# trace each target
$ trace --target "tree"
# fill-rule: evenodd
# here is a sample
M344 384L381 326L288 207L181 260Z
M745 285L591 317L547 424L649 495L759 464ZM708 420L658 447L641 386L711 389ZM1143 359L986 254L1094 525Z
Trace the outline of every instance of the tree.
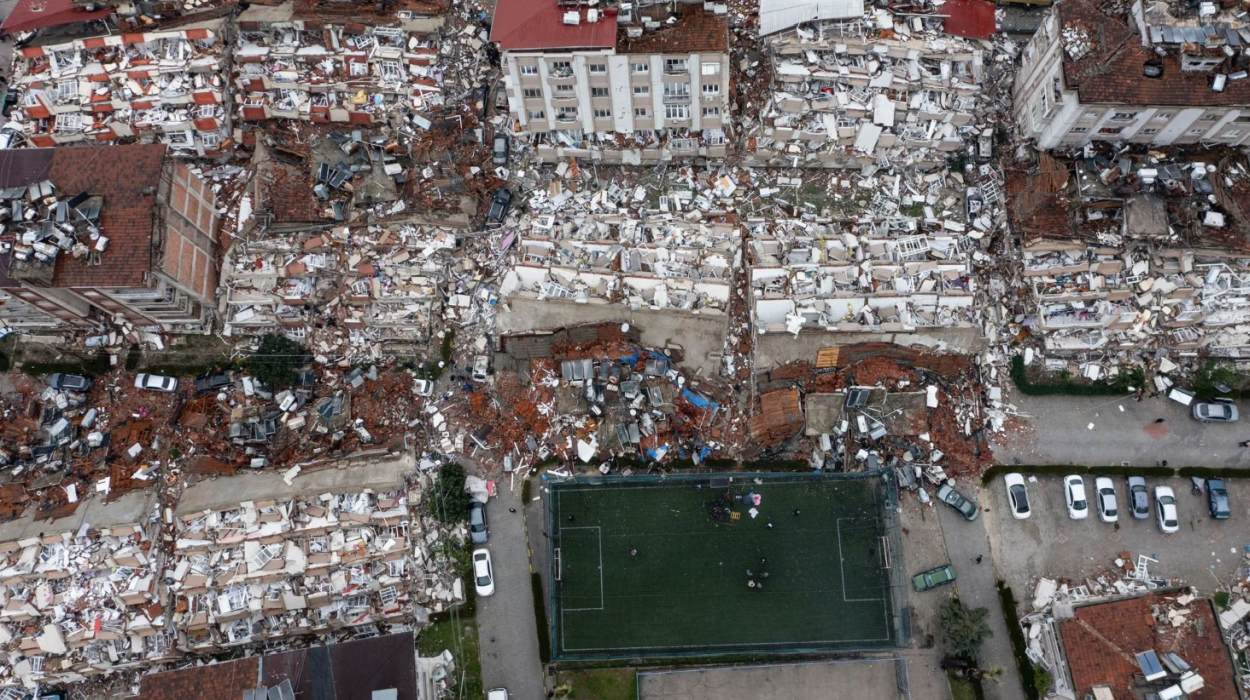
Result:
M279 389L291 385L296 379L296 370L310 362L312 358L304 346L280 334L268 334L262 337L258 349L248 358L248 368L251 374L269 388Z
M431 506L433 517L446 524L457 524L467 518L470 496L465 489L465 472L463 467L456 463L448 463L441 466L434 485Z
M989 612L986 608L968 609L958 598L952 597L939 609L939 625L942 631L947 651L951 656L975 662L982 644L992 633L987 620Z

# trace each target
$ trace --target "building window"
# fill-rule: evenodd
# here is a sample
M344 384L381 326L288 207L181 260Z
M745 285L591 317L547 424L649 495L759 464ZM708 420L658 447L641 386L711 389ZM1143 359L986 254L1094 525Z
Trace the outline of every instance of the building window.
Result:
M638 107L634 109L634 116L640 118L644 118L649 116L649 110L644 107Z
M665 99L676 98L689 98L689 83L664 83L664 95Z
M1136 117L1136 113L1132 112L1114 112L1111 118L1112 121L1131 121Z
M1196 136L1204 133L1204 129L1198 128L1194 128L1188 130L1187 134Z
M702 116L706 118L718 118L720 115L720 107L702 107Z
M524 88L523 91L523 96L526 98L541 98L543 92L539 89L533 88Z
M1173 117L1174 113L1167 111L1156 112L1153 116L1153 119L1169 119Z
M689 119L689 106L684 104L669 104L665 106L666 108L666 118L672 120L680 120Z
M594 74L603 74L607 72L607 68L606 64L600 63L593 63L588 65L588 69L589 73Z
M707 76L718 75L721 67L719 63L705 62L700 64L702 75Z
M558 93L558 96L568 96L574 94L574 86L566 84L555 85L555 92Z
M1075 127L1070 130L1071 133L1087 133L1089 128L1085 127Z
M538 75L539 71L537 65L520 65L520 75Z
M1120 127L1105 127L1100 129L1098 133L1105 135L1119 135L1123 129Z
M644 97L650 94L650 85L634 85L633 88L633 95L636 97Z
M1147 136L1157 134L1159 131L1159 129L1153 128L1147 128L1139 131L1138 133L1141 135L1145 135Z
M1213 121L1217 120L1219 115L1211 113L1205 113L1196 120L1203 122Z
M687 71L687 59L665 59L665 72L670 73L681 73Z
M607 87L591 87L591 96L598 98L609 97L609 91Z
M640 74L647 73L649 69L649 65L646 63L632 63L631 67L633 73Z
M598 119L602 119L611 118L612 114L610 109L600 109L594 109L594 118Z
M551 70L553 74L560 75L570 75L572 70L570 61L553 61L551 64Z
M528 116L529 120L534 121L545 120L545 113L541 110L536 111L529 111Z
M1237 130L1227 130L1222 134L1223 138L1235 139L1241 137L1241 131Z
M706 83L702 85L702 93L706 96L712 96L719 95L721 86L719 83Z
M558 111L557 117L557 121L577 121L577 109L563 108Z
M1082 114L1082 119L1096 119L1102 115L1096 111L1087 111Z

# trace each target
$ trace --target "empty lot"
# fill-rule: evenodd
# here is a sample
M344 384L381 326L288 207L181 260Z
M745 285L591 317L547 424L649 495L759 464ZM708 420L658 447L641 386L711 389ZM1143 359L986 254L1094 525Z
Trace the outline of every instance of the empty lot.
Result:
M1113 476L1120 512L1118 525L1100 522L1093 501L1093 477L1084 474L1087 494L1091 496L1091 513L1085 520L1075 521L1068 517L1061 476L1046 476L1027 483L1033 514L1027 521L1012 518L1001 477L993 480L980 495L980 502L990 510L983 514L990 536L997 574L1016 590L1018 600L1027 601L1039 576L1077 580L1109 571L1120 552L1129 551L1134 559L1143 554L1159 560L1150 567L1154 576L1177 577L1207 593L1235 574L1244 544L1250 544L1250 480L1228 480L1232 517L1221 522L1209 518L1205 495L1192 495L1189 478L1152 479L1148 470L1142 470L1151 493L1151 518L1137 521L1127 511L1125 478ZM1159 529L1155 515L1153 493L1155 485L1170 485L1176 493L1181 531L1166 536ZM1027 469L1020 470L1028 480Z

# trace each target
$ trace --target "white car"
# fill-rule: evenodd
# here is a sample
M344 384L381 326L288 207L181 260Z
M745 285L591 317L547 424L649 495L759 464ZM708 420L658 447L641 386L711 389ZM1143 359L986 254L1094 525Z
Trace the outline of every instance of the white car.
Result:
M1161 529L1164 533L1176 533L1179 529L1179 516L1175 496L1172 488L1167 486L1156 486L1154 493L1158 522Z
M485 549L475 549L472 553L472 560L475 589L477 596L488 597L494 593L495 587L491 557L489 551Z
M496 688L488 691L487 694L487 700L508 700L509 697L508 692L505 688Z
M141 373L135 377L134 388L171 393L177 390L178 380L173 377Z
M415 394L421 397L428 397L432 395L434 384L432 381L423 379L416 379L413 386L413 390Z
M1064 488L1068 512L1071 519L1078 520L1085 519L1088 515L1088 502L1082 477L1075 475L1070 475L1064 478Z
M473 380L479 382L487 382L490 359L488 355L479 355L474 358L471 375Z
M1008 473L1004 478L1009 503L1014 519L1027 519L1031 514L1031 509L1023 476L1018 473Z
M1118 511L1116 494L1112 480L1107 477L1098 477L1095 481L1095 490L1100 519L1106 523L1115 523L1118 519Z

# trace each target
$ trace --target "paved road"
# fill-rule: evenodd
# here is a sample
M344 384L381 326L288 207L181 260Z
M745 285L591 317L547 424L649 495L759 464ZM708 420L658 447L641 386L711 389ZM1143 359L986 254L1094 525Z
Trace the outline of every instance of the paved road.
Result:
M486 689L501 687L507 688L511 697L521 700L540 700L544 695L543 672L539 652L531 586L528 546L519 494L508 491L505 480L500 482L499 496L491 500L487 507L490 536L487 546L491 552L496 576L496 591L493 596L478 600L477 620L481 645L483 682Z
M1188 408L1176 402L1160 398L1137 401L1131 397L1029 397L1013 391L1009 401L1019 409L1028 427L994 435L991 440L996 462L1007 464L1057 464L1154 466L1165 460L1173 466L1250 467L1250 449L1238 447L1238 441L1250 439L1250 425L1201 424L1189 417ZM1243 401L1239 408L1244 416L1249 405ZM1165 423L1155 423L1157 418L1165 418Z
M938 503L937 510L949 558L957 574L955 584L959 598L969 608L984 607L990 611L989 620L993 636L983 645L981 653L981 666L988 669L1001 668L1002 674L998 681L986 680L983 685L986 700L1022 700L1024 696L1007 629L997 594L994 566L985 526L986 514L971 523L966 521L953 509ZM984 557L981 564L974 563L978 556Z

